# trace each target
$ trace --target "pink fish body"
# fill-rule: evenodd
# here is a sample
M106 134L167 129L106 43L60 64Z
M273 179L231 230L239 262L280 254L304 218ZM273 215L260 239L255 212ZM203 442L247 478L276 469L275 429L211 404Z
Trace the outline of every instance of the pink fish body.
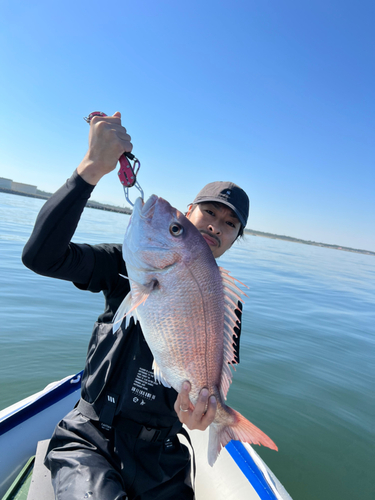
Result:
M180 392L184 381L188 379L191 384L190 400L195 405L201 388L206 387L217 399L217 412L209 431L208 462L213 465L222 447L233 439L266 446L278 450L272 440L240 414L224 403L232 378L231 364L234 360L233 329L238 321L235 311L241 292L228 272L218 267L210 248L196 227L181 213L164 200L154 195L144 204L140 197L136 202L124 240L123 253L132 290L125 298L114 318L114 332L118 329L125 314L128 323L131 317L140 322L146 340L154 357L154 372L156 380Z

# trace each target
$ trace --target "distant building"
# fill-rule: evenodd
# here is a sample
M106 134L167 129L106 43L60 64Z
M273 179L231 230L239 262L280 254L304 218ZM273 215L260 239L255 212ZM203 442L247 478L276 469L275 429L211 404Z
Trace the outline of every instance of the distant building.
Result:
M12 189L12 181L13 180L0 177L0 187L3 188L8 189Z
M36 194L37 188L37 186L27 184L16 182L12 182L12 186L11 188L12 190L30 194Z

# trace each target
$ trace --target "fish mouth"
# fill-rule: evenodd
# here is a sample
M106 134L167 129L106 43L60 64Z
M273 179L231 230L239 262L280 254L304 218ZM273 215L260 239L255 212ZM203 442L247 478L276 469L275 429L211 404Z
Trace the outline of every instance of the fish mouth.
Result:
M157 201L158 201L158 197L155 195L153 195L145 202L140 198L137 200L136 205L134 208L136 208L138 213L141 218L147 220L151 220L154 214Z

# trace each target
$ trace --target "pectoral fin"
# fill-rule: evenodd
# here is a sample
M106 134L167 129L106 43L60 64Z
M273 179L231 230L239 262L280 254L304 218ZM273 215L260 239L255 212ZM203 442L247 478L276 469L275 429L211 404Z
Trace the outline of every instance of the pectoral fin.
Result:
M153 288L150 289L150 287L138 284L133 284L130 292L126 296L120 305L114 316L113 321L113 333L115 333L120 327L124 317L128 318L126 319L126 328L129 324L131 317L133 317L135 323L139 320L136 313L136 309L147 300Z
M154 359L152 367L154 372L154 379L166 387L171 388L171 386L166 379L162 373L158 365Z

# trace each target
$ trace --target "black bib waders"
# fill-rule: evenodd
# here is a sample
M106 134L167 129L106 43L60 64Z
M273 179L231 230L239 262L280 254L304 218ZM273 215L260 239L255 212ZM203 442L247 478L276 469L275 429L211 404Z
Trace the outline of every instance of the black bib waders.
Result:
M116 334L112 334L112 324L97 322L88 349L87 361L82 382L82 397L76 408L59 423L51 439L46 458L46 465L51 471L57 500L71 500L91 497L102 500L135 499L193 499L194 495L190 480L191 471L189 450L179 442L177 434L182 428L173 407L177 394L173 389L169 389L154 381L152 366L153 357L145 341L140 327L132 321L126 331L121 328Z

